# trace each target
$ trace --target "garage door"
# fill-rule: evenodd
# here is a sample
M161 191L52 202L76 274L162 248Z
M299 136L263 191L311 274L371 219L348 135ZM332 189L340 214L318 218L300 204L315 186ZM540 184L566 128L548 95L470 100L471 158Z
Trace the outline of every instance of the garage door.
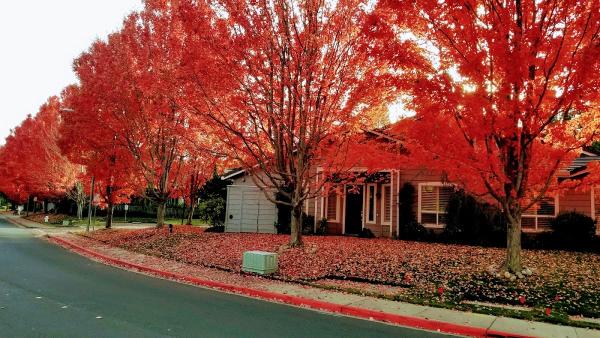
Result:
M226 232L242 232L265 233L276 233L276 229L274 225L277 219L277 209L275 205L265 197L264 192L257 187L249 186L241 186L232 185L228 186L225 229Z

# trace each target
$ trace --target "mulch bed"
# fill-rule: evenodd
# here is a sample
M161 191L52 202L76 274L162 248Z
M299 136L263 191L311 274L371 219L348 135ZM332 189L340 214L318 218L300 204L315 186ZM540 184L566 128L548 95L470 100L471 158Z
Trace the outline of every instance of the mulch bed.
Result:
M534 275L514 282L495 277L486 272L491 264L501 264L505 255L504 249L382 239L367 239L331 236L308 236L304 238L304 248L286 248L288 236L264 234L238 234L206 233L196 227L177 226L172 235L166 229L120 230L100 230L87 235L107 244L136 252L201 266L240 272L243 252L250 250L274 251L279 253L279 271L275 277L293 281L311 282L331 286L342 285L346 288L364 288L370 292L381 293L387 296L397 295L402 299L411 298L459 303L464 300L520 305L542 308L550 307L560 313L600 318L600 254L543 250L523 250L524 264L534 271Z

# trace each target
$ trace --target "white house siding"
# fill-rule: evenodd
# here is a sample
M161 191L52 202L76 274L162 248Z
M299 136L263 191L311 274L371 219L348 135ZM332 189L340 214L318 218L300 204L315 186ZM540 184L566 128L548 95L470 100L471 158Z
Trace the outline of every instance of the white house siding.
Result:
M266 198L264 192L255 186L235 185L228 186L226 211L225 232L277 233L274 225L277 220L277 210L274 204Z

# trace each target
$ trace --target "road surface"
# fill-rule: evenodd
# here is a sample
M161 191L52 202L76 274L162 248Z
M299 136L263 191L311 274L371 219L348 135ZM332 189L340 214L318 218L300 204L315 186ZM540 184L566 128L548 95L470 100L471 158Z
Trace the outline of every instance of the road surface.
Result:
M133 273L94 262L35 237L32 231L15 227L0 215L0 337L228 337L441 337L441 334L394 326L341 316L337 316L195 287Z

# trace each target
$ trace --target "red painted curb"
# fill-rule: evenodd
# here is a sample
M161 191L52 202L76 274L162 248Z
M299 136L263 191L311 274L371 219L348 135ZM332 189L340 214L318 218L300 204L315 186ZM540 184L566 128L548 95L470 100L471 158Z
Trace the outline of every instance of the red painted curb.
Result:
M275 301L291 305L356 317L369 320L374 320L404 326L445 333L476 337L500 337L533 338L533 337L469 326L416 317L393 314L356 307L337 304L262 290L254 289L188 276L160 270L128 262L99 253L80 246L59 237L47 236L50 240L79 253L84 253L119 266L146 272L177 281L182 281L199 286L205 287L266 300Z

